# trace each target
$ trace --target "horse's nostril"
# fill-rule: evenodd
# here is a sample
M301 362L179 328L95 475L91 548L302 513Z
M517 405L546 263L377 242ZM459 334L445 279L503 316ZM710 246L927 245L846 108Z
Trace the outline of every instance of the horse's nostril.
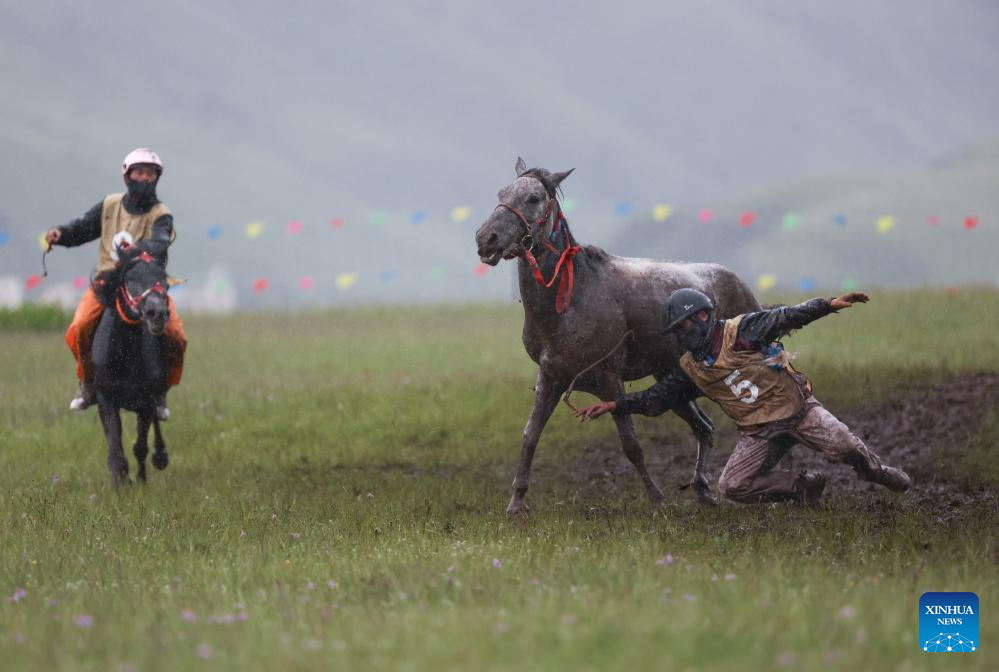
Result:
M491 244L497 242L498 238L498 234L494 233L492 233L488 241Z

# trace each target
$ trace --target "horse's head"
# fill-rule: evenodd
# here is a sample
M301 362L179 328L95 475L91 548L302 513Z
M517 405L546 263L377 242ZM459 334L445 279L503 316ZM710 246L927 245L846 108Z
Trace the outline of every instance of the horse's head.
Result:
M517 179L498 192L498 205L478 229L475 236L479 256L482 262L494 266L502 259L511 259L522 255L539 241L550 226L560 184L573 170L554 174L542 168L527 169L523 159L518 158L515 168Z
M163 334L169 315L169 304L167 299L168 279L162 254L155 254L153 249L141 242L124 249L119 249L119 264L101 278L99 295L105 305L116 309L122 320L128 324L144 324L150 333L157 336Z

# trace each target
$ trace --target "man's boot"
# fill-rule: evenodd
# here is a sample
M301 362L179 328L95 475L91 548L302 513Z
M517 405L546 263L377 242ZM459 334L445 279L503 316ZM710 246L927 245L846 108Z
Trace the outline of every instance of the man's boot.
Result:
M872 471L867 474L863 473L860 474L861 478L873 482L889 489L894 492L905 492L911 487L911 478L902 470L896 467L882 466L880 468Z
M816 472L802 472L795 481L793 487L800 501L810 506L814 506L818 505L826 484L826 478L823 474Z
M96 402L96 394L92 383L85 381L80 381L79 388L77 395L71 402L70 409L74 411L84 411Z
M895 492L906 492L911 485L911 478L901 469L880 464L880 460L875 461L876 466L872 467L870 463L857 453L846 458L845 462L854 468L856 472L861 479L881 485Z
M168 421L170 417L170 412L167 404L166 395L165 393L157 396L154 401L156 414L159 421L164 422Z

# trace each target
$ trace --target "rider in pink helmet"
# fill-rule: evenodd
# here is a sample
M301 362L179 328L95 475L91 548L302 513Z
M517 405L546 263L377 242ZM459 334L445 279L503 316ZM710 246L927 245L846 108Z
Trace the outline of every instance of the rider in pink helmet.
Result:
M49 246L57 245L72 247L100 239L98 271L109 271L117 262L116 245L122 240L132 244L145 241L161 246L164 253L175 238L172 213L157 197L156 188L163 171L163 163L157 154L148 148L138 148L128 153L122 164L122 174L128 192L108 195L81 217L63 226L50 229L45 236ZM84 410L95 402L91 353L93 337L104 309L91 288L81 299L65 339L77 361L77 372L80 383L79 391L69 407L73 410ZM181 322L172 300L168 296L169 316L164 335L167 340L170 364L169 381L172 386L178 384L181 378L186 340ZM157 403L157 413L161 421L169 418L165 395Z
M163 164L158 155L153 151L147 148L138 148L133 150L125 157L122 167L122 175L127 177L131 168L138 164L147 164L157 167L159 176L163 174Z

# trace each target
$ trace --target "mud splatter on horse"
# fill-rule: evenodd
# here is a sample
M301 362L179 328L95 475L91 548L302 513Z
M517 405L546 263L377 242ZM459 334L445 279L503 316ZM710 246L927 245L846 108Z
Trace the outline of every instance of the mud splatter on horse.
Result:
M523 343L530 357L538 364L534 405L523 434L522 448L507 512L512 517L529 508L525 501L532 462L540 436L559 399L579 373L593 366L575 381L574 389L593 394L603 400L616 399L624 390L624 382L652 375L658 380L675 364L680 353L673 337L667 335L663 318L666 299L676 288L694 287L711 297L721 320L761 308L750 289L729 269L710 263L678 263L612 256L598 247L577 244L558 201L560 185L572 171L556 173L540 168L528 169L521 158L517 160L515 181L499 190L497 206L474 234L481 262L494 266L502 260L518 259L519 285L524 312ZM713 444L713 425L692 400L671 409L689 425L699 445L692 485L700 500L714 504L705 467ZM661 506L665 497L646 469L644 455L630 416L614 417L624 453L635 467L654 506Z

